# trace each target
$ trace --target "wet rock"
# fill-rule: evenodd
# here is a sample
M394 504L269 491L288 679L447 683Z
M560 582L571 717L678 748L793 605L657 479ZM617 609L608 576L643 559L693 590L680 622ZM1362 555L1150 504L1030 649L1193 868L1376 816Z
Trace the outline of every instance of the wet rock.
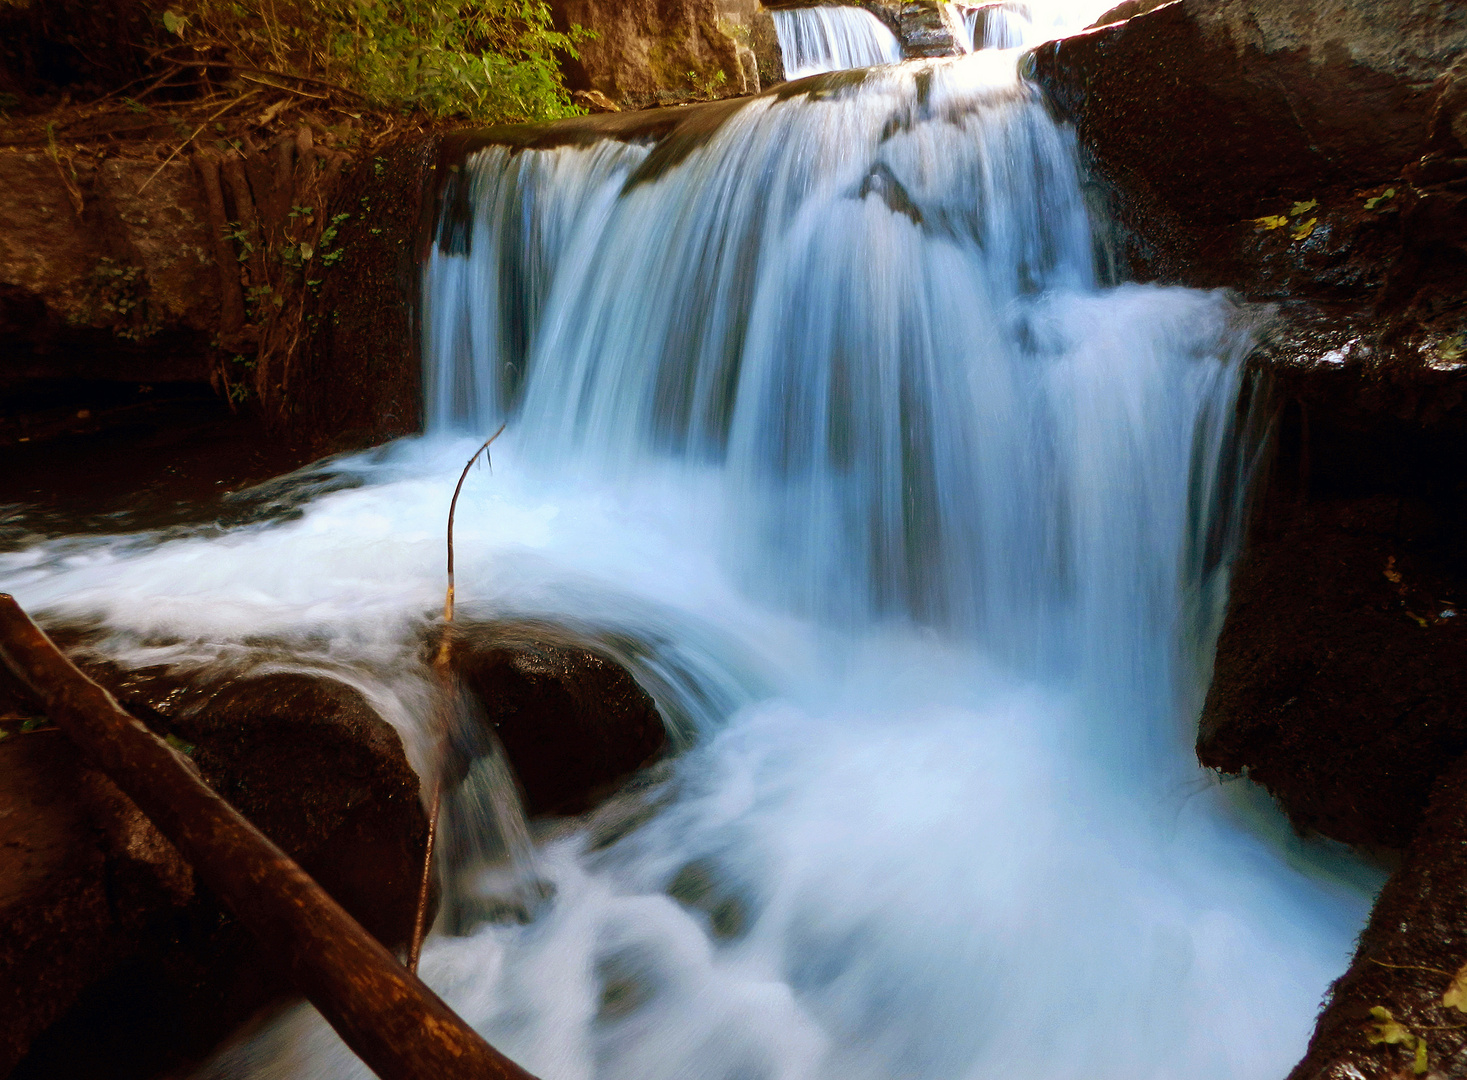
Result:
M1190 217L1214 219L1245 217L1272 198L1301 196L1337 182L1363 186L1390 180L1419 157L1427 138L1437 82L1467 46L1467 13L1459 7L1416 0L1340 0L1304 5L1276 0L1176 0L1121 22L1041 46L1033 53L1035 74L1077 124L1082 139L1105 169L1147 186L1165 203Z
M236 1025L292 989L262 963L249 937L124 795L83 763L62 734L38 731L0 741L0 815L1 910L9 932L0 943L0 1001L8 1008L0 1070L17 1078L150 1076L201 1059ZM88 665L128 709L158 731L186 744L205 779L297 860L380 940L395 947L410 933L427 820L398 738L358 692L335 680L304 674L273 674L196 684L161 670L122 672L108 665ZM30 711L26 697L0 685L0 714Z
M466 688L484 705L486 721L493 726L521 786L526 810L531 816L577 814L589 809L666 750L667 732L654 702L625 669L607 655L551 627L485 626L457 628L453 648L453 667Z
M1092 29L1125 20L1152 10L1172 0L1124 0L1122 2L1104 12L1086 29Z
M156 161L68 153L55 162L43 152L0 152L0 364L0 394L22 383L42 379L94 379L151 383L208 381L208 342L218 323L219 291L206 212L189 163L176 160L159 170Z
M1139 13L1118 9L1105 18L1130 13L1130 18L1034 49L1031 69L1062 114L1074 120L1101 198L1124 226L1116 242L1128 271L1137 276L1201 286L1230 286L1253 298L1304 297L1369 305L1392 278L1396 293L1419 284L1418 254L1432 262L1465 238L1460 221L1419 249L1424 232L1406 225L1422 197L1438 221L1453 217L1458 197L1441 186L1460 176L1458 67L1467 39L1467 10L1414 0L1338 0L1309 6L1270 0L1176 0Z
M958 16L950 4L932 2L901 3L899 14L899 39L902 45L902 54L905 59L940 57L958 55L961 51L958 44L963 35L958 23Z
M1364 332L1338 317L1288 312L1284 330L1252 360L1272 391L1273 463L1261 475L1244 557L1234 570L1228 614L1218 643L1213 680L1198 728L1200 761L1228 773L1246 773L1273 793L1297 827L1367 847L1400 850L1412 840L1431 789L1442 771L1467 749L1467 629L1461 607L1467 600L1467 485L1459 465L1467 456L1467 366L1380 348L1379 326L1366 322Z
M574 91L571 98L589 113L596 113L619 112L620 108L609 98L599 91L593 90L589 91Z
M1415 1038L1425 1039L1425 1074L1436 1077L1467 1076L1467 1016L1441 1002L1454 973L1467 961L1467 759L1462 759L1435 784L1424 820L1402 863L1382 891L1348 972L1334 984L1305 1057L1290 1075L1290 1080L1390 1080L1417 1075ZM1406 1030L1413 1042L1372 1042L1382 1017L1372 1009L1383 1009Z

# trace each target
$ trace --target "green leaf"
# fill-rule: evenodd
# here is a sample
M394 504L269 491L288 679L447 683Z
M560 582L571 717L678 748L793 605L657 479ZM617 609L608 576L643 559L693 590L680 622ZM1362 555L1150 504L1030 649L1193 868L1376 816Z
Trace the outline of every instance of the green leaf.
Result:
M189 21L187 17L180 16L170 10L166 10L162 17L163 24L166 30L181 38L188 25Z
M21 732L32 732L44 726L48 723L48 718L44 717L34 717L26 720L22 723Z
M1413 1073L1418 1076L1425 1075L1429 1069L1427 1043L1425 1038L1418 1038L1415 1049L1415 1054L1413 1064Z
M1292 207L1289 214L1290 217L1299 217L1317 208L1319 204L1316 200L1310 200L1306 202L1295 202Z

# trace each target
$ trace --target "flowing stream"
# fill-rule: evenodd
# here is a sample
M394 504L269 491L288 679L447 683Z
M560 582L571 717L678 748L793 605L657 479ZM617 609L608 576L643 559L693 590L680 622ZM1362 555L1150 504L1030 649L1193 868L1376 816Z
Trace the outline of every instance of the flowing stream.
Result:
M489 148L470 162L472 220L448 223L424 273L428 434L281 481L319 491L292 516L228 530L50 540L0 556L0 584L32 609L109 628L100 647L131 663L267 663L329 671L362 687L423 760L428 693L415 637L441 604L442 521L459 467L482 437L507 420L491 469L472 473L457 515L459 608L481 618L548 618L617 643L688 747L664 772L635 828L580 827L505 839L537 877L544 903L519 918L470 918L429 940L422 973L487 1038L545 1080L1092 1080L1281 1078L1303 1051L1321 995L1344 965L1371 898L1198 769L1190 750L1257 440L1239 403L1252 317L1219 294L1103 282L1070 136L1013 75L1013 54L879 68L834 90L755 99L679 162L621 142L515 154ZM366 1072L304 1006L211 1066L216 1077L355 1078ZM491 900L501 885L489 871L473 888Z

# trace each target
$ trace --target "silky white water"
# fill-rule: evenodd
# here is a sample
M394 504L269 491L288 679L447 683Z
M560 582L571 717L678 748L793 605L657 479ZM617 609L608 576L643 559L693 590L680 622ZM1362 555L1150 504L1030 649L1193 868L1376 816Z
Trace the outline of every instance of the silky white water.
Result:
M689 744L657 793L661 811L614 843L587 827L543 838L532 860L549 896L528 923L487 921L429 940L422 974L493 1043L545 1080L991 1080L1281 1078L1303 1051L1320 996L1344 966L1370 898L1254 828L1190 756L1253 444L1236 408L1250 317L1218 294L1100 283L1071 137L1013 77L980 53L967 60L886 67L835 93L753 100L684 160L665 168L646 146L480 153L470 165L472 220L449 222L423 276L430 435L323 467L360 485L316 497L298 518L211 534L51 540L0 556L0 586L48 617L105 624L104 648L129 662L260 663L329 670L363 688L423 761L427 692L415 636L442 603L442 522L461 462L502 421L492 468L471 474L456 525L460 611L479 617L550 617L618 647ZM303 1078L367 1075L311 1010L303 1007L212 1065L211 1076Z
M835 70L851 69L898 62L901 58L901 46L890 30L874 15L860 8L826 6L775 10L772 14L786 78L791 80Z

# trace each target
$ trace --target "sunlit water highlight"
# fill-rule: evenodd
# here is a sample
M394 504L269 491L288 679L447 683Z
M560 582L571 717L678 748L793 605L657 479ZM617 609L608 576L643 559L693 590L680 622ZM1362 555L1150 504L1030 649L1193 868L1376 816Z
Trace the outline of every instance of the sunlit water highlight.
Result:
M458 578L462 610L483 617L551 617L597 635L640 642L633 665L693 746L672 767L660 814L607 847L579 829L542 842L532 861L554 893L529 924L488 922L429 941L423 975L490 1040L545 1080L1281 1078L1302 1051L1320 995L1345 963L1369 896L1327 875L1300 871L1197 770L1189 748L1234 547L1250 444L1236 408L1249 319L1219 295L1100 283L1071 142L1031 93L974 59L888 69L823 100L755 100L678 166L652 176L641 146L482 154L472 163L474 217L425 268L430 436L334 464L362 485L317 497L298 519L211 536L56 541L0 557L0 585L52 618L100 620L114 631L103 647L132 663L263 661L330 671L362 685L422 761L428 696L414 636L441 603L442 518L462 460L503 419L510 427L458 509ZM366 1072L305 1007L215 1063L213 1076L365 1077Z
M775 10L772 14L786 78L795 79L831 71L858 68L901 61L901 46L890 30L874 15L860 8L826 6Z

